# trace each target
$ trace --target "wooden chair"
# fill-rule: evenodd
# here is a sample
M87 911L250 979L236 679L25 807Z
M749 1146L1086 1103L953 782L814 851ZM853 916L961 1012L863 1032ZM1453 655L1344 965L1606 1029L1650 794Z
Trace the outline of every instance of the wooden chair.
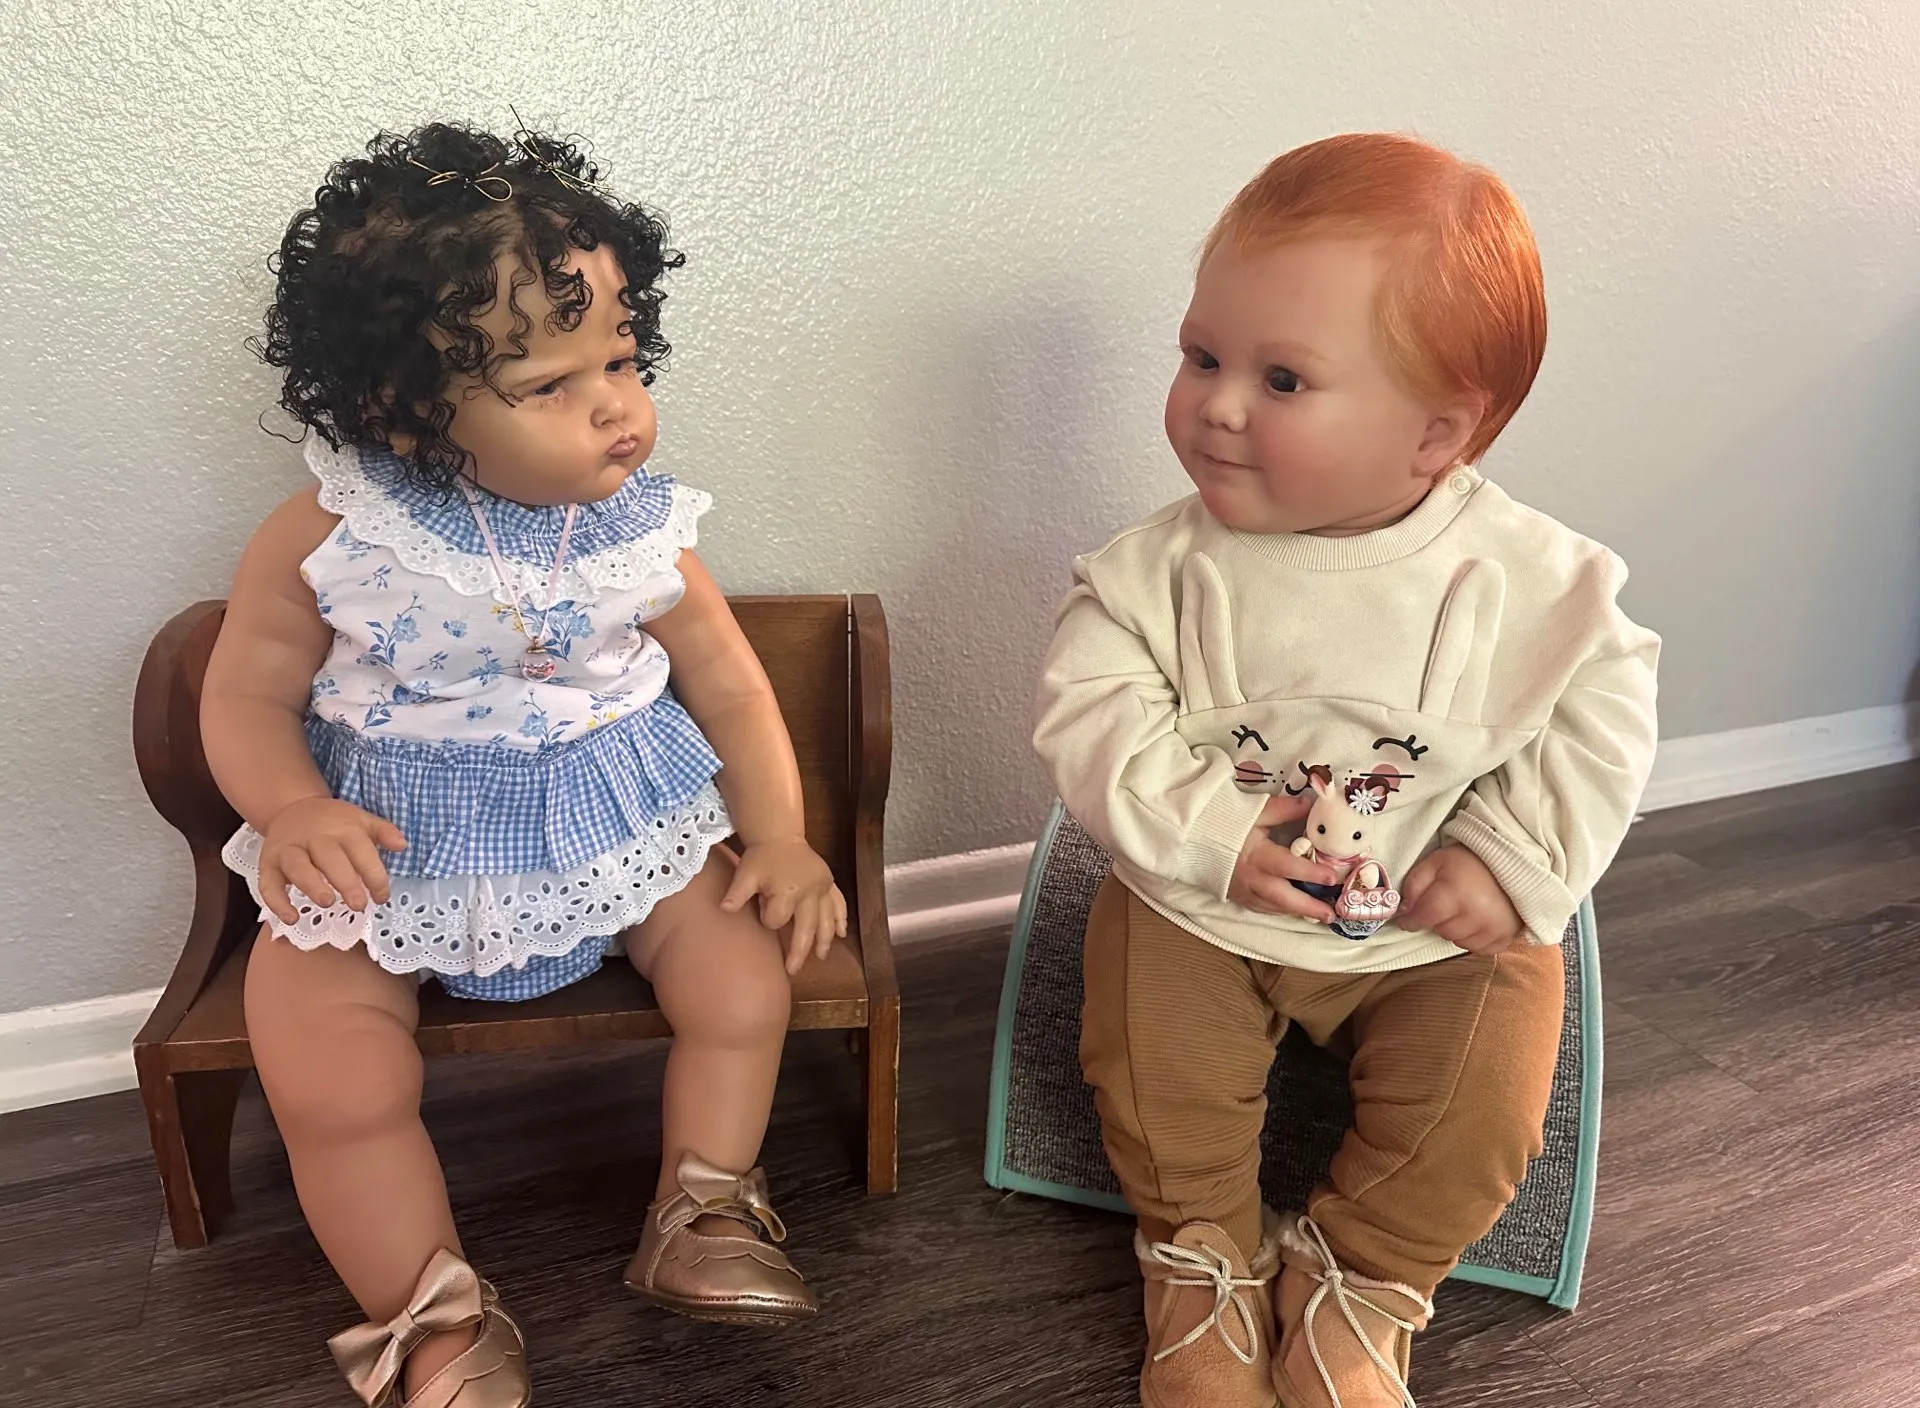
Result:
M134 1044L135 1063L175 1243L182 1248L203 1247L230 1209L229 1142L237 1097L253 1063L243 1018L242 983L259 913L244 883L225 868L219 852L240 821L215 786L201 744L199 709L203 675L224 616L224 602L207 600L180 613L157 634L143 663L134 704L134 752L153 805L189 842L197 886L191 925L173 976ZM804 785L809 840L832 867L850 906L849 939L794 980L793 1029L852 1028L850 1044L865 1064L867 1187L874 1194L896 1190L899 1003L883 888L883 816L891 758L889 645L878 597L737 597L732 607L769 673L794 741ZM670 1032L649 988L625 962L609 962L594 976L544 998L512 1005L454 1000L433 984L423 988L418 1041L423 1054L519 1050L665 1037Z

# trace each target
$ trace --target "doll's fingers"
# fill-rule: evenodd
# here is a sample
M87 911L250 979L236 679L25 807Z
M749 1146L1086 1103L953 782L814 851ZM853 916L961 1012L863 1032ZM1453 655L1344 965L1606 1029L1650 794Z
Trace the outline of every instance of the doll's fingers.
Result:
M1276 847L1276 855L1269 857L1263 853L1256 857L1256 866L1268 875L1287 880L1297 880L1321 884L1336 884L1340 878L1333 868L1323 863L1299 856L1284 848Z
M384 904L390 897L390 879L373 841L367 835L352 835L343 843L351 863L364 885L367 893L374 902Z
M1311 919L1323 923L1328 922L1335 916L1330 906L1288 882L1261 879L1253 882L1250 887L1252 893L1269 907L1265 912Z
M1428 890L1410 921L1417 929L1439 933L1451 926L1461 915L1461 906L1457 896L1448 886Z
M381 849L391 852L399 852L407 849L408 843L403 833L390 822L382 818L374 818L375 824L368 830L373 843Z
M834 897L830 895L822 900L820 907L820 922L816 930L813 952L814 958L823 960L827 957L836 938L840 936L840 925L845 921L836 918Z
M844 938L848 932L849 918L848 906L844 895L836 885L832 891L833 910L835 918L834 929L837 937Z
M784 962L784 968L789 977L797 976L806 961L807 951L800 941L796 931L788 931L787 944Z
M783 929L794 920L796 908L795 895L790 886L770 894L763 894L763 922L770 928L777 930Z
M1294 854L1290 848L1264 839L1246 852L1243 864L1259 877L1268 877L1282 880L1301 879L1316 882L1333 883L1332 870L1320 863Z
M757 869L752 862L743 859L736 865L732 879L719 907L726 912L737 912L759 889Z
M263 906L284 924L292 925L298 922L298 911L288 892L289 881L277 862L263 858L259 869L258 886Z
M1277 792L1271 795L1263 806L1256 823L1257 826L1266 827L1278 826L1305 816L1311 809L1313 798L1308 792L1296 797Z
M1419 910L1422 899L1432 884L1434 873L1434 867L1429 856L1411 868L1399 888L1401 895L1401 914L1409 921Z
M1418 863L1410 869L1401 886L1400 924L1404 927L1413 927L1423 918L1435 879L1435 870L1429 859Z
M792 947L804 957L812 952L818 921L817 909L808 902L796 906L792 923Z
M289 882L314 904L322 908L329 907L336 903L338 897L322 873L309 858L307 852L295 849L284 852L282 867Z
M351 909L358 911L366 907L367 893L358 873L344 846L329 837L320 837L307 846L308 855L334 889L341 901Z

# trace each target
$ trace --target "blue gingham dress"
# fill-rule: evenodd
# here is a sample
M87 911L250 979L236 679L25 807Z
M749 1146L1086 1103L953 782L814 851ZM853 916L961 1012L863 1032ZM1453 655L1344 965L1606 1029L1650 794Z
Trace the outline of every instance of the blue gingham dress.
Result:
M382 854L393 881L389 900L364 912L316 905L295 890L300 920L289 926L261 911L274 932L303 948L363 946L387 970L433 976L457 996L517 1001L546 994L595 971L616 936L689 881L732 827L714 781L721 762L668 687L668 657L645 625L678 603L686 586L675 564L711 498L643 470L605 501L580 505L552 605L547 592L565 509L526 507L482 493L482 505L512 582L504 586L465 498L414 487L388 452L310 445L307 459L322 484L320 503L342 521L300 569L335 637L314 685L306 732L315 760L335 795L391 821L409 840L405 851ZM519 670L527 644L510 607L517 592L524 621L559 668L548 681L527 681ZM245 826L229 841L224 858L257 894L261 835Z

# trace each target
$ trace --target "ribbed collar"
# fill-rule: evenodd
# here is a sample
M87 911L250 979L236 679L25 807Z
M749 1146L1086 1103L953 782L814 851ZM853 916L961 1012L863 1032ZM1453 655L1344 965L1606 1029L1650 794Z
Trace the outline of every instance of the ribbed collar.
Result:
M1403 558L1427 546L1451 524L1486 481L1474 470L1463 466L1438 479L1424 499L1400 521L1371 532L1345 537L1330 537L1299 533L1261 534L1229 530L1234 540L1262 558L1287 566L1316 571L1337 571L1375 566Z

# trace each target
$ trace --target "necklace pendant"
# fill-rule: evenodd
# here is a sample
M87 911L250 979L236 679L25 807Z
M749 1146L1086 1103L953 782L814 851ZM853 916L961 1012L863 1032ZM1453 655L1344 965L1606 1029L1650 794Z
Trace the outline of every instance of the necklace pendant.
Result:
M524 653L521 660L520 669L524 678L533 682L543 682L552 678L558 668L555 660L540 645L534 645Z

